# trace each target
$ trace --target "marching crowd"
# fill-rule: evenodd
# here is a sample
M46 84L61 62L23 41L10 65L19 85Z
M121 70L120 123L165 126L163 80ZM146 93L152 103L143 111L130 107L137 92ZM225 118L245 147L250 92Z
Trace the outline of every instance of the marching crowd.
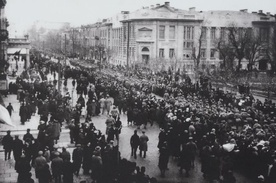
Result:
M177 159L180 173L184 170L187 177L194 166L196 157L200 158L203 177L210 182L219 181L230 183L237 182L232 171L243 168L247 174L261 181L269 183L276 182L276 115L275 104L268 100L263 103L248 93L238 96L229 92L224 92L217 89L213 89L211 83L203 77L195 84L184 74L178 72L166 71L154 73L143 73L143 80L139 80L141 73L132 73L130 78L119 77L108 73L93 72L84 67L71 69L67 67L64 72L64 85L66 89L68 77L73 79L72 85L76 88L78 96L77 103L73 108L69 107L70 95L61 96L55 89L57 82L28 82L18 79L18 98L22 105L21 121L23 125L36 111L36 106L41 117L41 123L38 127L39 133L35 140L28 130L23 142L16 136L14 141L8 132L3 142L6 151L4 156L10 159L10 150L14 151L19 182L30 182L30 165L35 167L36 176L40 182L48 182L53 177L56 182L61 182L61 176L64 182L73 182L73 174L78 175L82 166L84 174L90 174L94 182L118 182L122 183L135 182L139 183L148 182L156 182L156 178L151 178L145 174L145 167L137 167L135 162L130 162L125 159L121 159L118 146L114 145L114 141L118 141L122 126L119 115L126 112L128 125L136 125L138 129L146 129L150 125L157 123L160 127L159 142L157 146L159 150L159 161L158 166L163 177L168 169L168 163L171 157ZM146 158L148 137L143 130L143 134L139 138L136 129L130 140L131 154L136 159L136 152L139 147L141 157ZM71 155L64 147L60 153L56 145L64 121L70 130L70 141L76 145L70 162ZM100 114L108 114L105 134L95 128L92 121L92 117ZM113 68L112 72L118 71L127 73L123 68ZM86 118L83 124L79 119L85 114ZM23 145L10 146L16 142ZM156 97L153 93L163 98Z

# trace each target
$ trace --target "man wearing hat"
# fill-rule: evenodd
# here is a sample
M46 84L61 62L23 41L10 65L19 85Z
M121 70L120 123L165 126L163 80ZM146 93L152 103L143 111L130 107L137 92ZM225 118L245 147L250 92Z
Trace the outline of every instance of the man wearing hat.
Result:
M149 139L147 135L145 135L145 131L142 131L142 135L140 137L140 145L139 150L140 148L140 157L142 157L142 152L144 152L143 154L143 158L146 158L146 153L148 149L148 144L146 143L150 140Z
M63 164L63 160L64 159L60 158L60 154L59 152L55 152L54 154L55 158L52 161L51 166L53 178L55 179L55 183L61 183L61 177Z
M131 156L134 156L135 160L137 158L136 151L137 153L137 149L140 143L140 139L138 135L137 134L137 130L134 130L134 134L132 135L130 140L131 150Z
M197 145L196 144L193 140L193 137L190 136L189 138L189 142L186 144L187 152L190 158L192 168L193 166L194 168L194 163L197 149Z
M24 141L20 140L18 135L15 135L15 140L13 142L13 146L12 150L13 148L13 153L15 161L18 161L20 158L22 154L23 146L24 148L23 142Z
M11 132L9 129L7 132L7 135L4 136L2 142L3 147L5 151L5 160L10 159L12 149L13 145L13 137L9 134L11 134Z
M73 163L75 167L75 173L78 177L79 174L79 170L80 172L81 165L83 161L83 151L81 147L81 144L77 144L75 149L73 151L73 156L72 154L73 162Z
M35 160L35 165L34 163L35 170L36 178L40 179L42 178L40 172L41 174L42 169L43 170L47 163L46 159L43 157L43 153L44 152L40 151L38 152L38 156Z
M28 182L27 179L29 174L31 170L31 168L30 163L26 160L25 155L21 155L21 156L17 161L15 165L15 169L18 174L18 179L17 179L18 181L16 182Z

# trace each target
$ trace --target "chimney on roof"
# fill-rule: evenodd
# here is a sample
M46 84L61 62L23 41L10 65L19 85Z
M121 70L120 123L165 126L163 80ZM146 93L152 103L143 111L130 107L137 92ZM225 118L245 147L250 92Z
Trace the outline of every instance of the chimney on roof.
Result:
M196 8L195 7L191 7L190 9L189 7L189 11L194 12L195 12Z
M259 10L259 13L263 13L263 10Z
M167 6L170 6L170 2L165 2L166 7Z
M248 11L248 9L241 9L240 12L242 12L247 13Z
M156 7L159 7L160 5L161 4L156 4Z
M271 15L270 12L267 12L267 15L270 16Z
M257 14L257 12L253 11L252 14Z

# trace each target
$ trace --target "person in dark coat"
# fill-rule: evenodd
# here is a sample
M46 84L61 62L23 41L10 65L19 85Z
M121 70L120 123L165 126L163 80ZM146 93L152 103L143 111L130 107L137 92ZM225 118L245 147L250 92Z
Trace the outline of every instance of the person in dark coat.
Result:
M209 164L213 166L209 166L209 177L210 181L219 180L220 172L220 161L218 157L217 157L213 154L212 154L209 159Z
M8 111L10 115L11 117L12 115L12 111L14 111L13 107L10 102L9 104L6 108Z
M30 129L27 129L27 132L23 137L24 142L28 142L28 143L32 144L32 142L34 139L33 135L30 133Z
M122 123L119 116L118 116L116 121L114 125L115 129L115 135L117 140L119 140L119 136L121 132L122 127Z
M136 153L137 151L138 146L139 148L140 143L140 139L138 135L137 134L137 130L134 130L134 134L132 135L130 139L131 151L131 156L134 156L135 160L137 157Z
M43 152L41 151L39 151L38 156L35 160L35 163L34 163L36 178L40 179L39 180L39 183L41 179L42 181L44 178L41 174L42 170L44 170L43 168L47 165L48 165L46 160L43 156Z
M158 166L161 172L161 176L164 177L165 177L165 172L168 167L169 156L170 154L168 148L167 142L165 141L161 147L160 150L159 161Z
M62 150L61 155L60 155L64 162L67 160L70 161L71 159L71 155L69 151L65 149L67 148L66 147L62 147Z
M75 86L76 82L75 79L73 79L72 84L73 88L75 88Z
M178 164L180 168L180 173L182 173L182 170L185 169L186 173L186 177L189 177L189 172L191 168L191 157L189 157L189 153L186 147L187 146L184 146L180 154L179 164Z
M48 164L47 164L41 169L40 174L39 183L50 183L52 178L52 176L49 168L50 168Z
M53 159L51 164L52 174L55 181L55 183L61 183L62 168L63 166L63 159L58 156L60 156L59 152L56 152L55 154L55 158Z
M27 120L28 116L28 110L26 106L25 107L24 102L20 108L19 113L21 124L24 125Z
M63 182L66 183L73 183L73 175L75 171L74 165L71 161L70 163L70 160L66 159L63 163L62 171L63 173Z
M93 150L91 147L91 144L89 143L84 147L83 152L83 173L84 175L88 175L91 168L91 161Z
M79 174L79 170L80 172L81 165L83 161L83 150L81 148L81 144L77 144L76 147L77 148L73 150L73 163L75 167L75 173L78 177Z
M15 161L18 161L20 158L22 154L23 146L24 148L23 142L24 141L20 140L18 135L15 135L15 140L13 142L13 146L12 150L13 148L13 153Z
M189 137L189 141L186 145L186 146L188 153L189 158L190 156L191 166L194 167L194 163L197 149L197 145L196 145L194 141L193 143L193 137Z
M5 160L10 159L11 153L13 146L13 137L9 134L11 134L11 132L9 129L7 132L7 135L4 136L2 142L3 147L5 151Z
M149 140L148 136L146 134L145 136L145 131L142 131L143 134L140 136L140 144L139 148L140 152L140 157L142 157L142 152L143 154L143 158L146 158L146 153L148 149L148 144L147 144Z
M31 168L30 163L26 160L25 155L21 155L21 157L17 160L15 165L15 169L18 174L18 177L17 182L20 183L27 183L29 172L30 174Z
M92 169L91 178L95 181L100 181L102 177L103 171L102 173L103 166L102 159L100 155L100 151L95 151L93 157L92 155L91 171Z

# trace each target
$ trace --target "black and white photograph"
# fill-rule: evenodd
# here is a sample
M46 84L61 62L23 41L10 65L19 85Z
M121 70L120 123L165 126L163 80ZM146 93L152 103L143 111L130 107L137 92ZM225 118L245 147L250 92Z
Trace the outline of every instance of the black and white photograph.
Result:
M275 0L23 0L0 0L0 183L276 183L276 4Z

